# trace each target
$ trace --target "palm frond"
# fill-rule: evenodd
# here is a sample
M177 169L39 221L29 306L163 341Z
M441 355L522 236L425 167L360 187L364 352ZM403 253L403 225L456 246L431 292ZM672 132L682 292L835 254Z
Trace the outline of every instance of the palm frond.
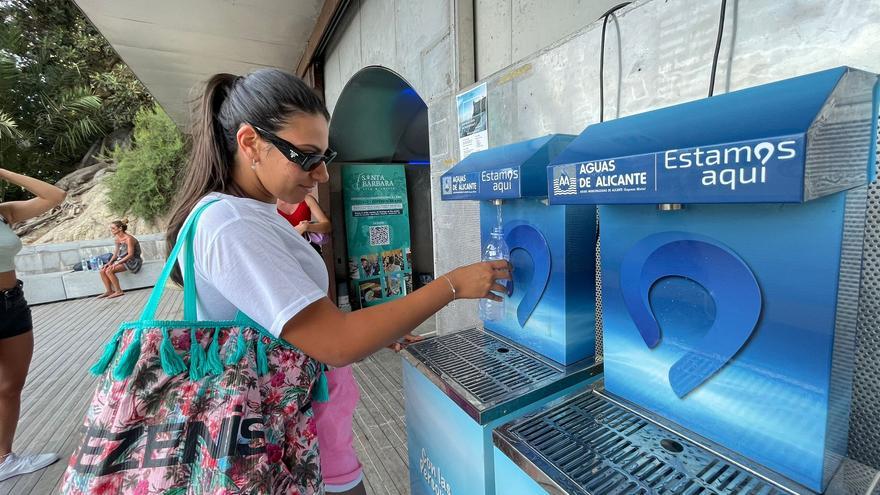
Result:
M100 119L101 99L93 94L87 87L76 87L64 91L54 97L44 94L40 96L42 111L37 117L38 127L44 135L51 136L54 141L52 148L57 151L68 153L74 152L89 143L104 130Z
M12 51L18 51L21 47L23 43L24 37L20 28L17 24L4 22L5 23L0 24L0 46L1 46Z
M90 142L102 133L102 127L96 118L84 118L75 122L69 123L62 133L57 136L56 141L56 148L65 152L73 153Z
M16 140L21 136L16 122L11 116L1 110L0 111L0 140L6 141L7 140Z
M13 58L6 53L0 52L0 91L4 91L14 85L18 79L20 72Z

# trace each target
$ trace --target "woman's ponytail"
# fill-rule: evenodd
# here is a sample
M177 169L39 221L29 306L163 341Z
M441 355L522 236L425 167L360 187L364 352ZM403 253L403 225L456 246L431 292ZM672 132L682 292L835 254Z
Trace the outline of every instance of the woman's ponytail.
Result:
M228 149L226 135L229 131L222 128L219 117L224 103L239 77L231 74L223 73L215 75L208 80L204 95L195 108L191 139L191 150L181 186L177 193L177 199L170 218L166 238L166 245L168 254L176 242L178 234L189 213L203 196L213 191L224 191L231 182L232 174L232 155ZM179 284L183 283L179 268L175 267L170 278Z

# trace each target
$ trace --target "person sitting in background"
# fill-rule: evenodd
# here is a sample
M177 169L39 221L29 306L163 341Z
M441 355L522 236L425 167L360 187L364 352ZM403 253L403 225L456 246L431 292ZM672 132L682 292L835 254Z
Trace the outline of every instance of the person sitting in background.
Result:
M331 223L329 219L320 207L317 201L311 194L307 194L305 198L302 202L294 204L278 199L276 205L279 214L290 222L298 233L306 238L315 249L320 253L322 252L319 244L313 241L310 237L309 233L329 235L332 230Z
M116 298L124 294L116 274L127 270L136 274L141 268L143 263L140 245L137 239L127 232L127 221L116 220L110 224L110 230L115 239L116 248L108 264L100 270L100 275L106 291L96 298Z

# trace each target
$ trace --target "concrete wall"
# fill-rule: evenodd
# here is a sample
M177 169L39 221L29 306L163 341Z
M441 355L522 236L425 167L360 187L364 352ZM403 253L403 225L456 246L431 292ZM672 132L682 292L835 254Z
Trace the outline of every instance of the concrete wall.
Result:
M578 31L616 4L620 0L555 0L551 4L537 0L354 0L327 53L325 68L325 93L331 112L345 84L359 69L372 65L380 65L395 71L408 81L426 102L456 86L455 82L456 70L462 73L475 70L476 79L482 79ZM456 44L468 43L470 54L463 48L456 54ZM464 79L464 86L473 81Z
M435 254L435 273L442 274L462 264L479 260L478 206L467 202L440 203L438 177L459 160L454 97L466 85L467 66L476 67L489 89L489 145L497 146L550 133L578 133L599 119L598 82L601 21L589 23L562 40L563 33L603 13L608 5L564 0L548 8L545 3L520 0L475 2L476 22L468 26L461 2L375 0L356 2L327 58L327 93L331 108L348 78L363 66L374 64L391 68L408 80L428 104ZM875 48L880 45L880 2L869 0L830 2L823 0L733 0L728 7L716 83L716 93L743 88L840 65L880 72L880 61ZM605 75L605 117L612 118L706 97L720 3L701 0L643 0L624 8L608 26ZM476 323L476 305L470 302L456 302L437 316L438 332L447 333ZM518 62L500 68L544 43L555 43ZM476 47L469 52L461 45L473 38L476 24Z
M352 0L351 5L337 32L334 40L328 48L324 69L326 99L331 112L345 85L358 70L371 65L383 66L397 73L413 87L423 100L427 102L450 91L457 72L454 60L455 35L452 21L456 14L454 3L449 0Z
M554 0L550 2L539 0L475 0L474 11L476 50L476 79L482 79L557 42L578 31L595 20L609 9L622 2L618 0Z

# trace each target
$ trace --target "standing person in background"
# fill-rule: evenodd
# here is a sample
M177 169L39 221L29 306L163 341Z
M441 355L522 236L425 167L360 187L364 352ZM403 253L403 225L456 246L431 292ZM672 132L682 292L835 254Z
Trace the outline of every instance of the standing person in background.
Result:
M127 221L117 220L110 224L110 230L115 239L115 250L107 265L101 269L100 275L106 291L96 298L114 298L125 295L116 274L127 270L133 273L140 271L143 263L139 241L132 235L127 233Z
M45 182L0 168L0 179L24 188L37 197L24 201L12 201L0 203L0 481L19 475L33 472L46 467L58 460L56 453L20 456L12 452L13 440L20 413L21 393L25 383L34 348L32 316L23 292L23 284L17 278L14 266L14 258L23 245L11 228L12 225L40 215L59 205L66 198L66 191Z
M329 236L332 230L331 223L329 219L320 207L317 201L311 194L307 194L304 201L295 204L289 203L279 199L276 204L279 214L290 222L299 234L305 237L316 250L320 253L322 252L319 243L313 242L310 237L310 233L325 235Z

